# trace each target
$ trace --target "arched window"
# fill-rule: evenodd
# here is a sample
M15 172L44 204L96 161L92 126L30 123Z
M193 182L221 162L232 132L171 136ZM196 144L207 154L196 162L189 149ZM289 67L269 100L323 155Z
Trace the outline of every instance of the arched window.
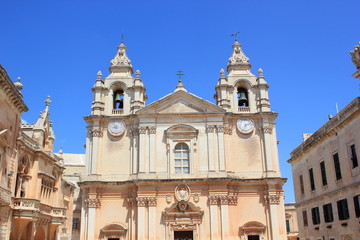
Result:
M237 89L238 103L238 107L247 107L249 106L248 97L248 91L244 88L239 88Z
M118 90L114 93L113 97L114 109L123 109L124 107L124 94L123 90Z
M190 172L189 150L189 148L187 144L183 143L178 143L175 147L175 173L178 174L189 174Z

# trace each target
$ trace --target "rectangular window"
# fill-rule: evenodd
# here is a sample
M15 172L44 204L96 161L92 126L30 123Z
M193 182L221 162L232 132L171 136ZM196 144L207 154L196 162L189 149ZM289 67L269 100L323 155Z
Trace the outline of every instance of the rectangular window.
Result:
M286 220L286 225L287 233L291 232L290 231L290 220Z
M308 211L304 210L302 212L303 221L303 225L304 227L309 225L308 224L307 212Z
M349 213L348 208L347 199L343 199L337 202L338 214L339 220L344 220L349 219Z
M327 184L327 179L325 165L324 161L323 160L320 164L321 171L322 181L323 186L326 186Z
M304 189L303 176L301 175L299 176L300 186L301 193L303 196L304 192Z
M79 218L73 218L72 229L74 230L78 230L79 228Z
M313 170L314 169L310 168L309 171L310 182L311 190L314 191L315 189L315 184Z
M336 153L333 155L334 165L336 176L336 180L340 180L342 179L341 168L340 164L339 159L338 153Z
M354 202L355 213L357 218L359 218L360 216L360 195L358 195L353 198Z
M358 167L358 162L356 152L355 146L354 144L350 146L350 151L352 166L352 168L354 168Z
M323 207L324 219L326 223L331 222L333 222L333 214L332 207L331 203L330 203L323 205Z
M314 225L320 224L320 219L319 208L317 207L311 209L312 214L312 218L313 224Z

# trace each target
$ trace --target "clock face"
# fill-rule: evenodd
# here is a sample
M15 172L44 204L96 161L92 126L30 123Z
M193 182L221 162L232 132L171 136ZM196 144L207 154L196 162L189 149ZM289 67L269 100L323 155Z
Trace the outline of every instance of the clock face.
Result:
M121 135L125 132L126 126L124 122L120 120L112 120L108 125L108 130L111 135L115 136L119 136Z
M253 120L248 118L249 119L239 119L237 122L237 127L240 132L244 134L246 134L251 133L254 129L254 122Z

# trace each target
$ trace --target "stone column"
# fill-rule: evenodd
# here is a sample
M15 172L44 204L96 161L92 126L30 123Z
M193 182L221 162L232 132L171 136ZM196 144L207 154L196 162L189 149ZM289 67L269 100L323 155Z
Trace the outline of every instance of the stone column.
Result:
M211 240L217 240L219 239L219 235L218 212L218 200L217 196L210 196L212 195L208 196L210 208L210 232Z
M207 138L208 144L208 159L209 171L215 171L215 167L214 150L214 144L213 133L215 129L214 125L209 125L207 126L206 127Z
M155 172L156 162L156 149L155 151L156 145L156 127L150 127L149 130L149 172Z
M157 239L156 230L157 223L156 220L156 210L157 198L155 197L149 197L148 200L148 218L149 240L155 240Z
M225 162L224 145L224 126L217 126L217 128L218 150L219 168L220 171L224 171L226 170L225 166Z

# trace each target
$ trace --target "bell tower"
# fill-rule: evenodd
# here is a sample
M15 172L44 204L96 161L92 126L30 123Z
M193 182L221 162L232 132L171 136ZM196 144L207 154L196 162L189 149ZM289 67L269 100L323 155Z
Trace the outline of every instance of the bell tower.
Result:
M126 47L124 43L122 43L118 46L116 56L111 60L110 73L103 81L102 74L99 70L95 84L92 90L94 94L94 100L92 106L92 115L123 115L134 114L139 109L145 106L145 102L147 98L145 92L146 90L140 77L140 72L138 69L135 74L135 78L132 76L133 70L131 62L126 53Z
M215 97L217 105L225 109L230 112L239 113L247 113L266 112L270 111L270 106L268 96L268 85L265 80L262 69L258 69L258 77L251 73L251 65L249 62L249 58L245 55L239 42L236 39L232 47L233 51L231 56L228 61L227 70L228 75L226 77L223 69L220 70L220 77L215 88L216 92Z

